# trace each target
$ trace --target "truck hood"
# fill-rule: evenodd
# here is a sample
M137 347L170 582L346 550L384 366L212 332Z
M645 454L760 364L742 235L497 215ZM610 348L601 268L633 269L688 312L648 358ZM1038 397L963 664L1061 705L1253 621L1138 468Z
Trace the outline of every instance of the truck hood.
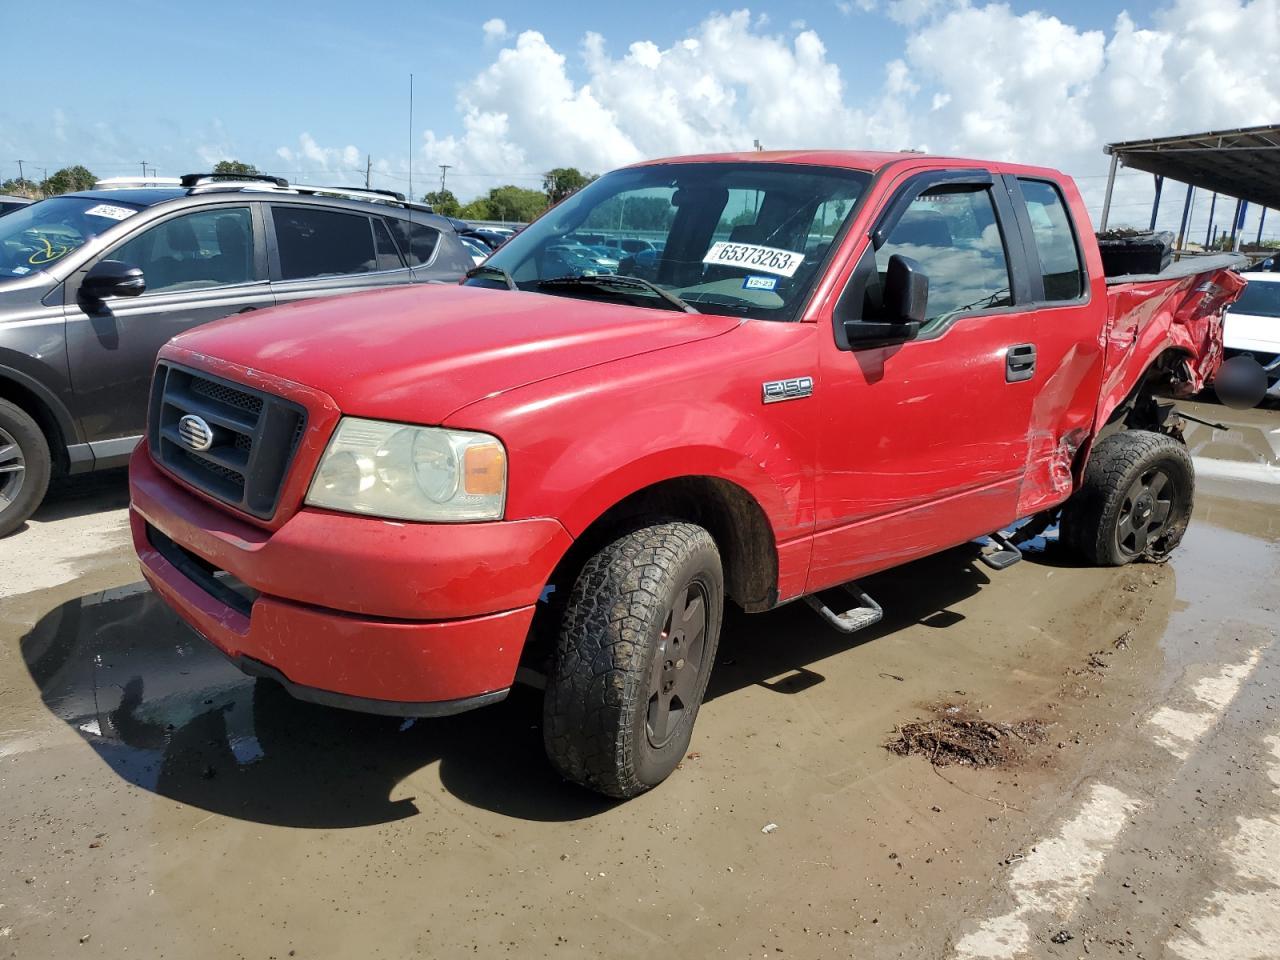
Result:
M344 414L423 423L441 423L457 409L483 398L587 367L719 335L740 325L736 319L567 298L539 293L444 285L407 287L301 303L215 322L174 338L173 344L189 354L226 361L328 393Z

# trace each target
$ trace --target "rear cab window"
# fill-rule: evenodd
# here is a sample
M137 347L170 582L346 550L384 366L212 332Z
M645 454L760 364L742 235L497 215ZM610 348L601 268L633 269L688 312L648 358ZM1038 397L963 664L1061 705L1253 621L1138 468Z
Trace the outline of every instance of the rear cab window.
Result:
M1072 301L1081 298L1086 290L1085 275L1073 224L1060 190L1056 184L1043 180L1019 178L1018 182L1024 201L1039 262L1044 288L1043 300L1049 302Z

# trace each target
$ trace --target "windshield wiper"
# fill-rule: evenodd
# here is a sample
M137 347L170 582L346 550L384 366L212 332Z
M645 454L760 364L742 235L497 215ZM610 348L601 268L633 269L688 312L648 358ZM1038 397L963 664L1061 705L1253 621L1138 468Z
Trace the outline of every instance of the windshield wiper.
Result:
M541 287L608 286L629 287L635 289L642 289L652 292L676 309L689 314L700 313L695 308L675 294L643 278L613 274L598 274L596 275L570 275L540 280L537 285Z
M503 281L509 290L519 290L518 286L508 271L501 267L488 263L477 265L463 275L468 279L486 274L495 275Z

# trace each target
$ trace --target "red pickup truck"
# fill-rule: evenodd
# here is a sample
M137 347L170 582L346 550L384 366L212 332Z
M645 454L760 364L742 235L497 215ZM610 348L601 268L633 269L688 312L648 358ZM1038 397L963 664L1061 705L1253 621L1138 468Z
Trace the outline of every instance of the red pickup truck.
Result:
M147 438L131 460L131 529L147 580L198 631L252 675L273 678L302 700L411 717L446 714L502 700L522 670L544 682L544 744L563 776L615 797L632 796L663 781L686 751L717 648L726 598L752 613L803 598L837 628L851 632L880 617L856 579L986 535L991 566L1019 559L1017 533L1060 523L1060 538L1089 562L1114 565L1167 554L1180 541L1192 508L1193 472L1169 398L1198 391L1221 363L1222 312L1244 286L1225 260L1177 264L1171 273L1119 282L1105 277L1087 215L1072 180L1050 169L919 155L802 151L688 157L641 164L603 176L515 236L457 287L395 290L295 305L203 327L169 342L155 368ZM591 241L633 239L620 263Z

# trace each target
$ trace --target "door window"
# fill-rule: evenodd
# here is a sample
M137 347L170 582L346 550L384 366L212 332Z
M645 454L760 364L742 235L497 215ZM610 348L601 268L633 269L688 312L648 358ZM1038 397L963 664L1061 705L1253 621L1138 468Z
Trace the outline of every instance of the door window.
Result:
M883 279L891 256L899 254L917 261L929 279L927 318L929 326L937 326L958 313L1011 305L1010 276L1003 238L989 190L942 187L922 194L912 202L876 255L877 269Z
M143 269L147 292L178 291L252 282L256 279L253 252L252 218L248 207L225 208L221 207L178 216L147 229L113 250L106 256Z
M316 208L273 206L272 211L282 278L288 280L368 273L380 269L369 217Z
M1047 181L1019 179L1029 218L1043 276L1044 301L1067 301L1076 299L1084 294L1084 274L1070 218L1058 188Z

